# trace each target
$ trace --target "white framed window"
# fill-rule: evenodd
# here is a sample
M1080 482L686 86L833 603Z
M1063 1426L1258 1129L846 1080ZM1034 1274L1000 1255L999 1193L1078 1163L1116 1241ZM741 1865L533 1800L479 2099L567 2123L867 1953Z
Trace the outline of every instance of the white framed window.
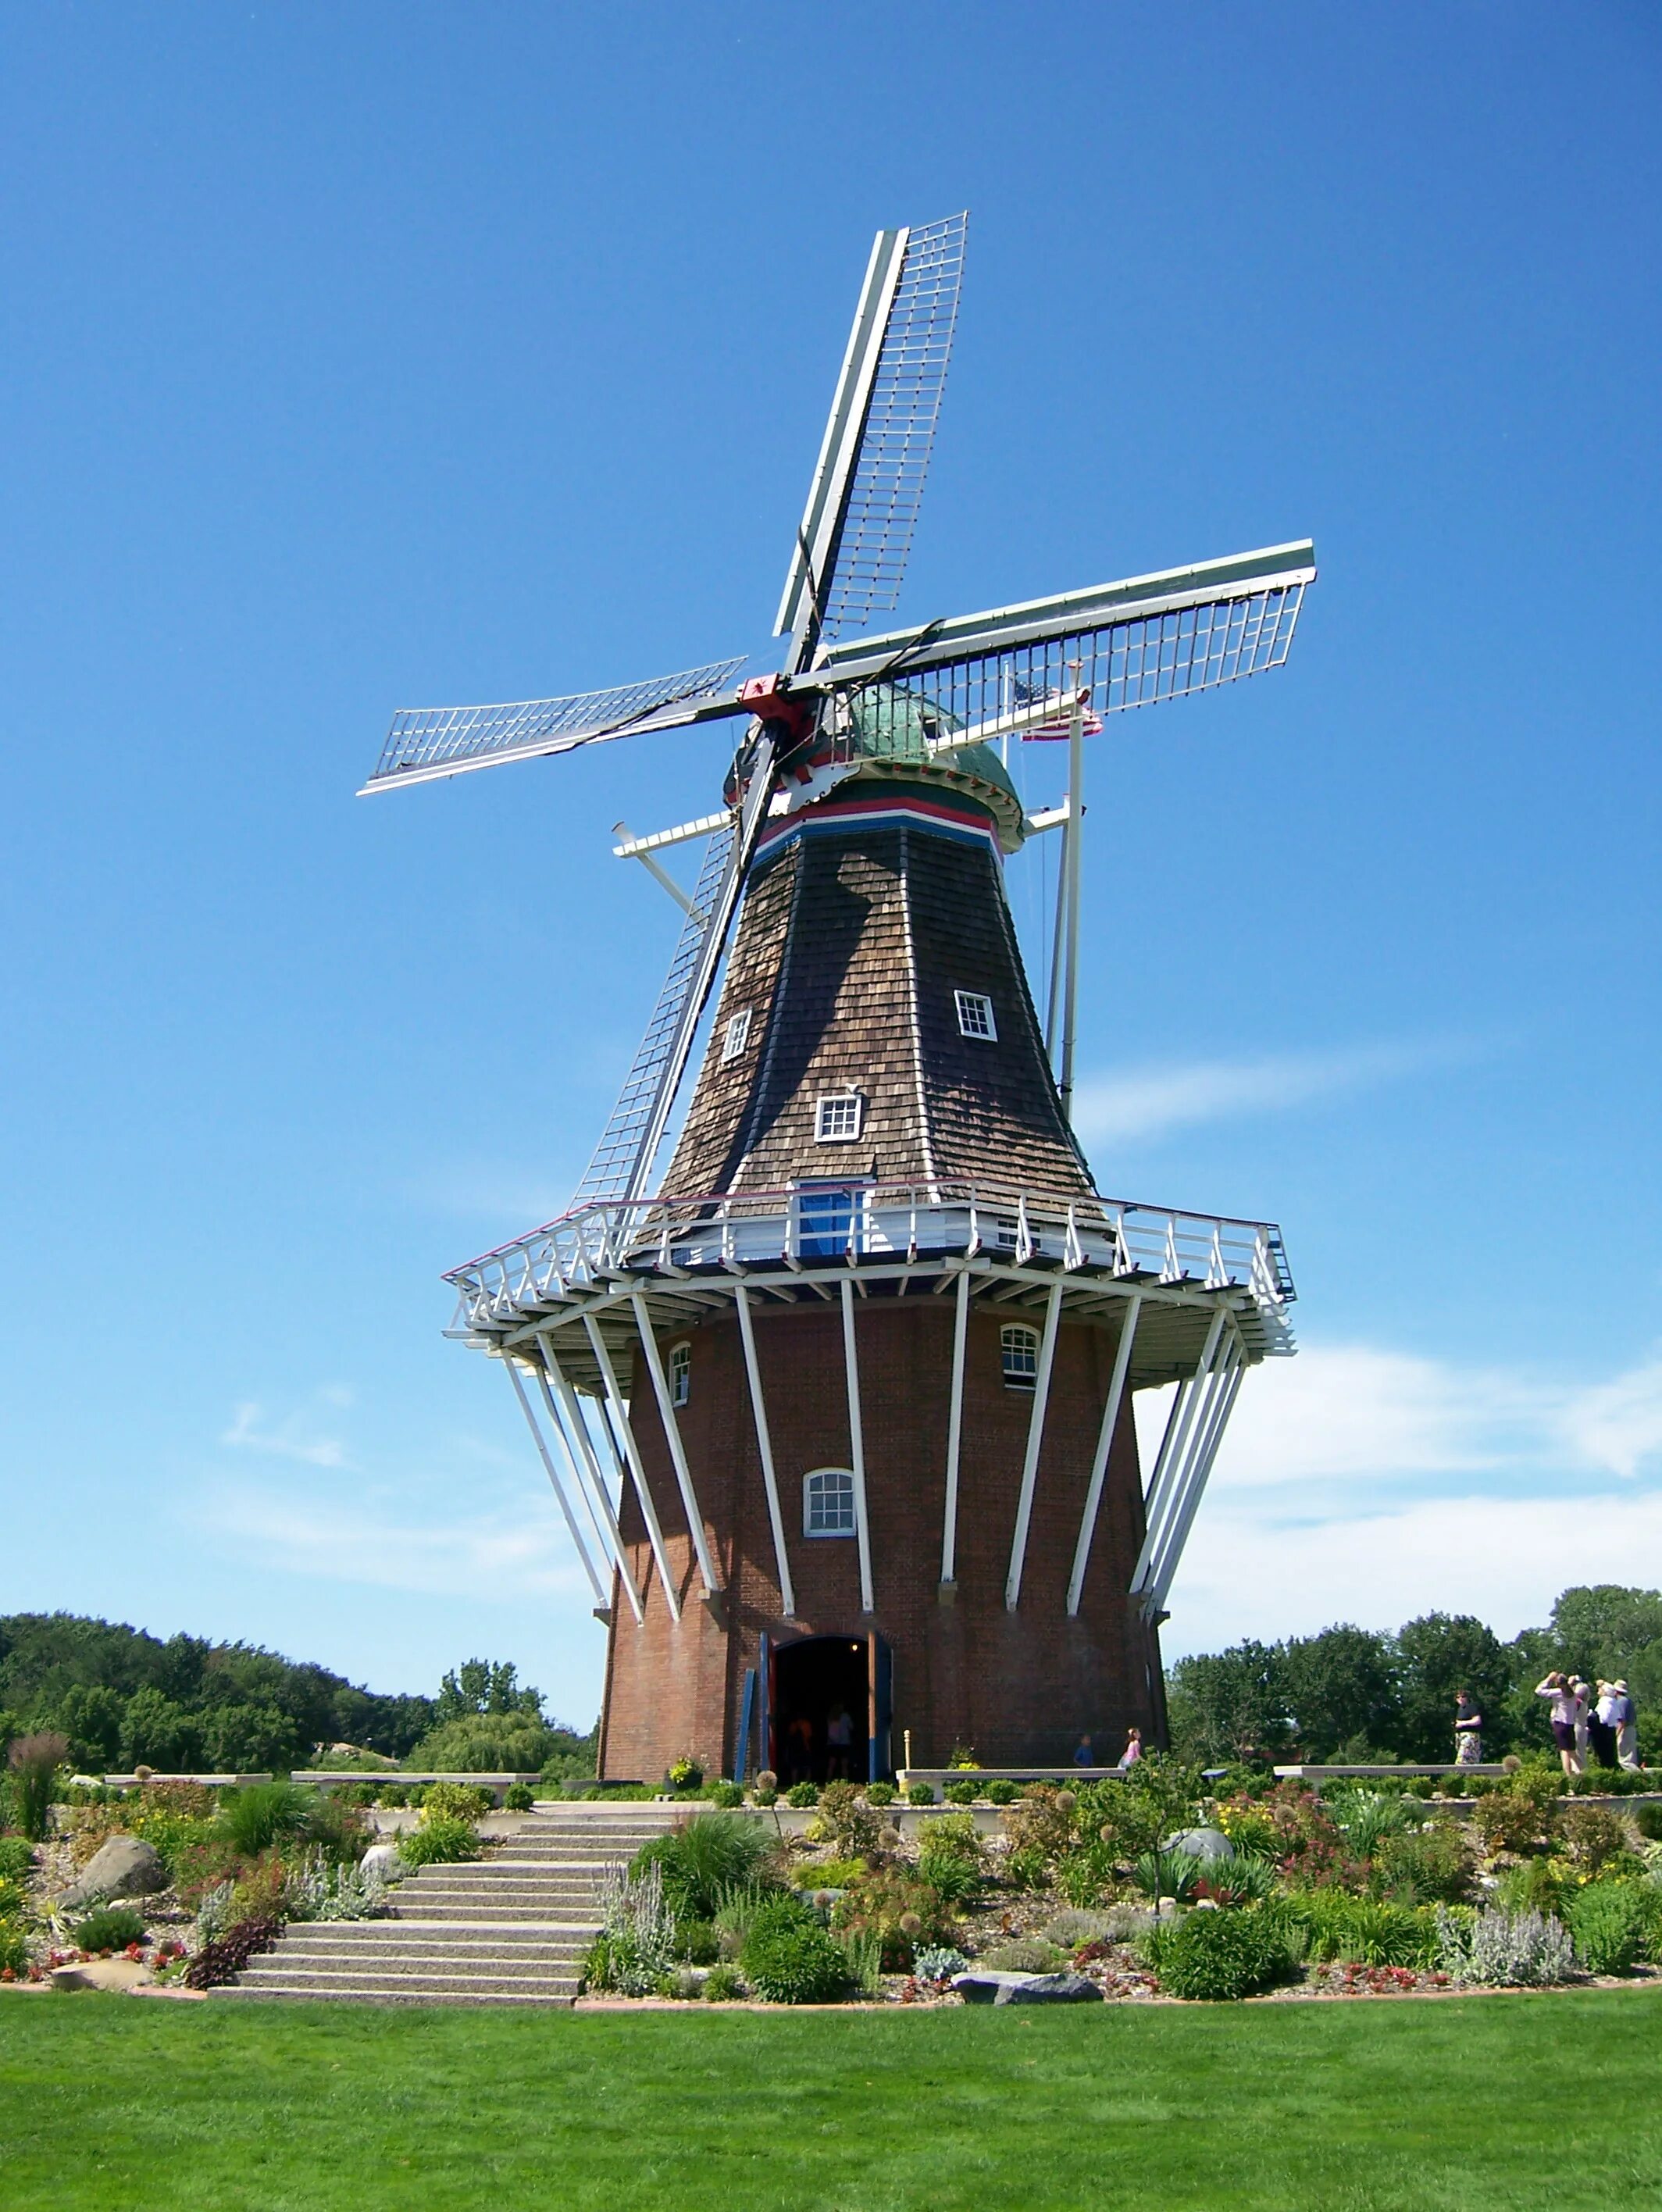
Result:
M867 1190L860 1184L807 1182L798 1184L793 1194L794 1238L798 1257L804 1259L844 1260L864 1250L867 1223Z
M852 1471L841 1468L823 1468L810 1472L804 1479L804 1533L806 1538L852 1536L856 1532L853 1476Z
M1032 1393L1036 1388L1040 1340L1038 1331L1018 1324L1007 1324L1000 1330L1004 1385L1010 1389Z
M998 1216L996 1220L996 1242L999 1249L1012 1252L1017 1250L1020 1241L1020 1218L1014 1216Z
M747 1048L752 1019L752 1010L747 1007L737 1012L728 1020L724 1030L721 1060L724 1066L741 1057Z
M955 995L959 1028L961 1035L967 1038L992 1042L998 1041L992 1000L986 994L957 989Z
M683 1341L671 1347L669 1361L669 1378L671 1405L677 1408L684 1407L690 1401L690 1346Z
M859 1093L852 1091L821 1097L816 1103L815 1141L824 1144L855 1141L859 1138L863 1126L864 1099Z

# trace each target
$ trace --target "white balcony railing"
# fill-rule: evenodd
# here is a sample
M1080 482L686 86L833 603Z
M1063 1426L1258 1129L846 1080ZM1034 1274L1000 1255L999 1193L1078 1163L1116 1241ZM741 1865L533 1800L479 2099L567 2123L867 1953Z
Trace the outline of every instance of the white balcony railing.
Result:
M1295 1296L1278 1229L1271 1224L1200 1215L1138 1203L968 1183L895 1184L848 1182L770 1191L597 1204L579 1209L447 1273L471 1326L501 1323L634 1273L677 1278L774 1266L795 1269L876 1262L909 1265L985 1255L998 1261L1211 1290L1246 1288L1262 1308L1280 1309Z

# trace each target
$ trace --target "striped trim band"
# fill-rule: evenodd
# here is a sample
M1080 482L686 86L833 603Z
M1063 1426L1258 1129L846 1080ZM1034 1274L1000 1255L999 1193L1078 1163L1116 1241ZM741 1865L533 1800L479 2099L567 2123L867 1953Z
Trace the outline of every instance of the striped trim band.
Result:
M847 835L855 830L912 828L961 842L985 846L997 860L1001 856L997 834L991 820L980 811L913 797L891 799L876 796L838 801L822 800L769 826L761 835L752 868L753 874L776 859L800 837Z

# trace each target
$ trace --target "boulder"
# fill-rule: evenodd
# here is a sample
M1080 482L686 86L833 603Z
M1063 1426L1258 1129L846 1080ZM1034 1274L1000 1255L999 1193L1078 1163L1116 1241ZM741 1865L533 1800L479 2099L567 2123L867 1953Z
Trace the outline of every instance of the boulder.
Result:
M154 1847L142 1838L119 1832L107 1838L76 1880L63 1893L58 1902L63 1908L84 1905L103 1899L150 1894L165 1889L170 1885L167 1869Z
M969 2003L994 2003L1001 2001L1001 1992L1006 1988L1031 1982L1039 1978L1031 1972L983 1968L972 1969L951 1978L953 1988Z
M373 1845L365 1852L361 1864L363 1873L377 1875L385 1884L401 1881L408 1870L395 1844L385 1843Z
M1174 1835L1162 1847L1168 1850L1181 1852L1203 1861L1216 1862L1233 1857L1235 1850L1228 1838L1219 1830L1210 1827L1198 1827Z
M994 1999L995 2004L1039 2003L1067 2003L1104 2001L1104 1991L1089 1978L1069 1970L1034 1975L1015 1979L998 1991Z

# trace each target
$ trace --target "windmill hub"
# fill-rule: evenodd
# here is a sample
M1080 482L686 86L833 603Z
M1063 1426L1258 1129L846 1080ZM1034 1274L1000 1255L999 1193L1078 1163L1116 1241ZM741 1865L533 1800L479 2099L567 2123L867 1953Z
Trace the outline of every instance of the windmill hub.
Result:
M635 734L749 717L717 812L620 844L675 896L686 919L645 1038L571 1209L556 1221L453 1271L457 1334L501 1362L528 1424L610 1637L601 1773L648 1779L688 1750L730 1774L767 1765L789 1778L890 1771L904 1728L921 1763L942 1765L955 1738L1007 1766L1062 1764L1082 1733L1164 1732L1157 1626L1245 1374L1291 1349L1292 1285L1277 1228L1103 1197L1071 1130L1085 744L1111 714L1210 689L1283 661L1314 565L1307 541L874 636L870 623L896 604L951 345L966 228L961 218L877 236L779 612L788 666L740 682L737 659L608 690L501 707L401 711L367 789L376 790ZM1004 892L1005 857L1052 827L1064 836L1050 990L1040 1019ZM1067 802L1028 815L1004 759L1010 740L1066 742ZM1133 1394L1175 1385L1153 1466L1141 1467ZM708 1039L666 1172L656 1166L711 1001ZM657 855L698 840L704 854L689 895Z

